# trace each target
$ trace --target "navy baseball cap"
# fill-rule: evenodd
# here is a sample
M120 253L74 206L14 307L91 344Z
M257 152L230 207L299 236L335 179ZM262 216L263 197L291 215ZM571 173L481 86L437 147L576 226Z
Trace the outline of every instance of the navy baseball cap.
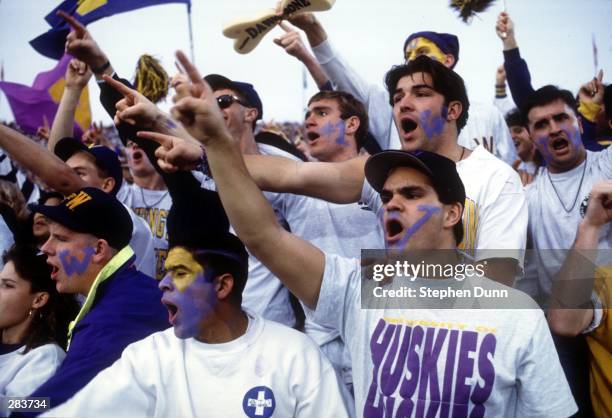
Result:
M417 169L429 177L440 201L446 204L458 202L464 205L466 196L464 185L457 171L455 162L438 154L426 151L417 151L411 152L400 150L387 150L369 157L365 166L365 175L369 183L376 191L380 192L392 169L399 167L411 167Z
M118 250L129 244L132 234L133 224L130 216L125 206L113 196L97 188L91 187L86 187L70 195L57 206L35 205L30 206L33 212L37 212L73 231L90 234L107 241L110 246Z
M262 119L263 113L263 108L261 100L253 85L245 82L233 81L219 74L210 74L204 77L204 79L211 87L213 91L219 90L224 88L236 91L238 93L244 98L249 105L258 110L258 115L256 120Z
M55 145L54 152L61 160L66 161L77 152L86 152L93 156L97 167L107 172L109 176L115 180L115 185L110 194L116 195L122 185L123 175L121 164L117 155L113 150L105 146L97 145L90 148L77 139L70 137L63 138Z
M452 69L456 65L459 59L459 42L457 36L446 33L440 33L428 31L412 33L406 40L404 44L404 52L407 46L413 39L421 37L429 40L435 44L446 54L451 54L455 59Z

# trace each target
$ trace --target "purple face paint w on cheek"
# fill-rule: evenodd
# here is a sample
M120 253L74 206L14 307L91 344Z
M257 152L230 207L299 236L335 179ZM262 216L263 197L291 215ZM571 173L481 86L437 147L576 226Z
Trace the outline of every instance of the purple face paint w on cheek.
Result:
M544 136L536 139L537 144L540 146L539 149L546 165L550 165L553 159L553 157L548 147L548 136Z
M92 247L88 247L83 250L84 256L80 262L77 257L71 255L69 250L64 250L59 253L59 257L63 267L65 271L68 276L77 275L83 274L89 266L93 255L95 253L95 249Z
M576 126L572 126L572 128L564 128L562 129L563 131L567 136L574 147L579 148L582 144L582 139L579 130L580 129Z
M335 142L340 145L346 145L345 136L345 125L343 120L336 123L327 122L323 127L321 131L321 135L329 136L333 135L337 136Z
M177 306L179 315L176 325L178 334L185 338L194 337L200 334L202 320L215 308L217 301L213 285L206 279L205 275L200 273L196 279L182 292L178 292L172 302Z
M421 205L417 206L419 212L424 212L423 216L416 221L409 229L405 231L404 236L397 242L391 245L390 249L397 249L402 250L406 248L410 240L414 234L418 232L433 215L440 212L441 208L437 206L429 205ZM391 212L389 216L389 220L397 219L399 220L400 216L396 212ZM384 223L383 228L384 230Z
M443 106L442 110L441 115L433 115L432 109L425 110L419 114L419 121L426 135L427 139L431 140L433 136L440 135L443 130L445 121L448 114L448 110L446 106Z

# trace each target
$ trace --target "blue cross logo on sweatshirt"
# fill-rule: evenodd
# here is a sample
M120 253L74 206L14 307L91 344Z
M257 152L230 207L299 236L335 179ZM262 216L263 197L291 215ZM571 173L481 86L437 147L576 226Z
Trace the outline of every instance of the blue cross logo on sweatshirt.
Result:
M274 395L271 389L265 386L259 386L251 389L246 393L243 399L243 409L246 415L250 418L268 418L272 416L276 405Z

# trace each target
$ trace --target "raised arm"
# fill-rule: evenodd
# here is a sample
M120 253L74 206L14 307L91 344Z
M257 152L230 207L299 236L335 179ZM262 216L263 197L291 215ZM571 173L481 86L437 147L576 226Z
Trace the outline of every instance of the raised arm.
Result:
M87 185L84 182L72 169L56 156L47 149L21 134L12 129L0 124L0 147L8 153L14 161L18 162L22 167L39 177L45 184L64 195L68 195Z
M283 193L289 193L305 195L337 203L351 203L356 202L360 199L364 180L364 168L366 157L359 157L340 163L300 162L279 156L257 155L243 155L244 162L252 178L261 190ZM139 132L138 137L156 141L163 145L156 150L157 162L161 168L168 172L193 169L204 157L200 146L191 139L185 139L157 133L145 132Z
M57 14L64 19L72 29L67 37L65 48L66 52L83 62L90 68L96 79L100 80L103 75L112 75L114 70L108 58L84 26L72 16L60 10Z
M313 53L335 89L347 92L351 94L366 106L369 116L369 130L378 142L381 149L388 149L399 144L391 144L391 136L395 126L392 121L392 108L389 103L389 97L387 91L380 85L366 82L340 55L332 46L325 30L319 20L311 13L303 13L291 18L290 22L305 32Z
M298 32L288 24L284 22L281 22L280 26L285 32L285 34L278 38L274 39L275 43L284 49L286 53L293 56L303 63L320 90L325 89L331 85L327 75L322 67L312 53L310 53L304 44Z
M210 88L185 56L180 52L176 55L187 71L192 83L191 96L178 101L172 112L176 119L181 121L190 134L205 145L210 166L221 200L231 223L240 238L253 254L275 274L300 299L310 307L315 307L320 289L324 270L324 254L317 248L284 230L278 223L271 207L255 183L249 175L237 145L231 137L226 127L223 117Z
M92 75L91 71L85 63L76 59L72 59L67 68L65 77L66 81L64 91L51 129L47 146L52 153L55 146L60 139L73 136L75 114L79 101L82 92Z
M593 286L593 279L595 275L597 251L600 233L604 227L612 221L612 180L607 180L594 185L591 194L585 217L579 225L575 241L561 269L554 282L548 314L548 321L554 333L569 336L578 335L588 327L593 319L594 311L592 305L577 309L571 309L589 303Z
M515 104L519 107L523 106L528 97L534 90L532 86L530 73L526 61L521 58L515 35L514 27L514 23L507 12L502 12L498 17L496 25L496 33L502 41L504 58L504 66L510 91Z
M335 203L354 203L360 200L364 179L364 166L367 158L362 156L338 163L310 162L300 162L277 156L251 155L245 155L244 159L249 172L259 187L263 190L268 191L298 194L317 198Z

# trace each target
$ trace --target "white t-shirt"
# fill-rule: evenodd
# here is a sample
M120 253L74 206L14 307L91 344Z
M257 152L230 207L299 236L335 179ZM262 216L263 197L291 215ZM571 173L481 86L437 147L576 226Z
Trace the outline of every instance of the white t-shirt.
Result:
M25 346L15 351L5 354L0 355L0 417L8 416L7 404L3 401L8 397L26 397L32 393L42 384L55 374L57 368L59 367L66 355L62 348L55 344L47 344L34 348L24 355Z
M132 221L133 225L132 237L129 243L136 256L135 264L137 269L143 273L155 279L155 254L153 237L152 233L144 219L135 214L127 205L123 204L126 209L127 209Z
M311 243L324 252L355 258L361 257L361 249L384 249L384 240L381 228L374 212L366 206L358 203L342 205L300 195L282 194L282 199L275 203L286 220L292 233ZM337 331L324 327L313 322L309 310L304 307L307 317L305 327L306 333L310 336L321 346L337 337Z
M338 328L349 349L352 361L357 417L451 416L456 417L480 416L501 417L554 417L569 416L577 409L562 369L543 313L528 296L504 286L512 295L536 308L532 309L397 309L363 309L361 305L360 261L327 254L324 276L316 310L317 319Z
M466 190L466 200L463 216L464 238L460 249L475 249L475 259L480 260L490 258L513 258L519 261L519 266L523 266L527 234L528 212L524 189L517 173L509 166L488 152L483 146L478 146L469 157L457 163L457 170ZM365 180L361 200L380 215L382 209L382 204L379 194Z
M101 372L83 389L65 403L43 415L51 417L157 417L266 418L273 417L284 418L297 417L310 418L324 416L342 418L347 416L341 399L335 375L331 366L311 340L303 334L277 323L249 315L249 325L245 334L231 342L219 344L207 344L192 338L182 340L175 336L173 328L154 334L127 347L118 361Z
M167 189L163 190L152 190L141 187L135 184L129 184L125 181L116 197L129 207L148 224L153 236L156 265L155 269L156 273L154 277L161 280L165 273L164 265L168 250L168 240L166 220L172 205L172 199Z
M587 159L581 165L567 172L552 174L544 167L534 181L526 187L529 210L529 233L532 239L536 266L539 295L545 299L550 295L553 278L559 270L575 239L578 226L584 217L588 201L593 185L599 181L612 179L612 147L595 153L587 150ZM612 250L612 227L607 223L601 232L598 249L603 250ZM601 256L609 258L599 259L597 265L612 265L610 258L610 251L604 251ZM537 278L532 276L526 279L534 280Z
M392 108L389 102L388 92L381 86L367 83L343 60L333 48L330 42L326 40L312 49L318 61L322 66L336 89L351 93L367 107L369 118L369 129L379 143L382 149L402 149L398 133L392 117ZM503 116L495 106L487 103L470 102L469 116L466 125L459 134L458 144L470 149L475 149L478 145L483 145L496 156L511 165L516 159L516 150Z
M249 261L248 278L242 296L242 305L245 309L260 315L266 319L278 322L291 327L295 324L295 315L290 303L288 290L277 277L272 274L264 265L249 252ZM286 194L263 192L264 196L271 204L281 225L288 225L278 206L286 198ZM259 150L263 155L271 155L280 156L294 160L299 161L295 156L270 145L257 143ZM213 179L204 176L201 181L201 187L210 190L217 190ZM232 234L236 232L231 228Z

